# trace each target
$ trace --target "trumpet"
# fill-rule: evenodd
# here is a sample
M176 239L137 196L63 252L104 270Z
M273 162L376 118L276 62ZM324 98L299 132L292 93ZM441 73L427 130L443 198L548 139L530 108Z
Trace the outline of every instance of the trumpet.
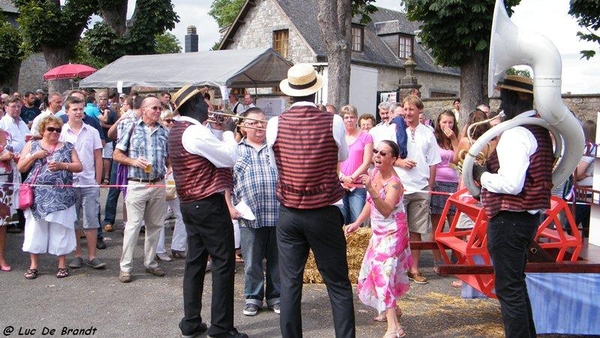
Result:
M242 127L252 129L266 131L266 128L259 126L262 125L266 125L268 121L266 120L259 119L241 116L233 114L226 113L221 111L214 111L209 113L206 123L214 123L219 125L223 125L230 119L236 123L238 127ZM244 120L248 120L253 122L246 124L246 122L241 123Z

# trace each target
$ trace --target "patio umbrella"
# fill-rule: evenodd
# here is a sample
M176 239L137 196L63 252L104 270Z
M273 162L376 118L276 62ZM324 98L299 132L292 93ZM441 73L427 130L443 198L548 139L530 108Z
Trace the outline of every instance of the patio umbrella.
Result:
M44 79L49 80L65 79L80 78L84 78L92 74L97 71L95 68L86 65L80 64L66 64L54 68L50 70L43 75Z

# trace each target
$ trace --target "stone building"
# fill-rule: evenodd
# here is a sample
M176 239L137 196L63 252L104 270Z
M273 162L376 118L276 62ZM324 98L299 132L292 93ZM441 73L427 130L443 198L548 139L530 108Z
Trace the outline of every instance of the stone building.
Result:
M361 25L357 19L352 22L352 58L350 88L350 103L356 106L360 112L374 112L378 99L377 92L396 92L399 88L401 79L406 75L405 64L409 59L417 63L412 75L418 79L423 98L460 96L460 74L457 69L441 67L435 64L433 59L421 45L416 35L419 24L408 20L403 13L379 7L377 11L369 16L373 19L366 25ZM326 48L321 36L317 20L317 0L296 1L292 0L255 0L246 2L235 21L226 32L218 49L241 49L263 47L272 47L293 63L312 63L327 79L327 63ZM321 103L327 103L327 89L323 88L316 99Z

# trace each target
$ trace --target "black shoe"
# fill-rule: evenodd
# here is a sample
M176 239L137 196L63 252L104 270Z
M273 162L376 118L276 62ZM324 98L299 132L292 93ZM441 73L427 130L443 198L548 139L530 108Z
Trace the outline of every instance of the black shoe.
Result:
M100 250L103 250L107 248L107 246L103 239L104 238L98 238L97 241L96 248Z
M197 331L189 335L181 335L182 338L194 338L198 337L207 331L208 327L206 326L208 325L203 322L198 325Z
M7 233L22 233L23 231L19 227L15 226L8 226L7 231L6 229Z
M238 338L249 338L249 336L247 334L238 332L236 329L234 329L226 333L218 335L211 335L208 337L217 338L225 338L229 337Z

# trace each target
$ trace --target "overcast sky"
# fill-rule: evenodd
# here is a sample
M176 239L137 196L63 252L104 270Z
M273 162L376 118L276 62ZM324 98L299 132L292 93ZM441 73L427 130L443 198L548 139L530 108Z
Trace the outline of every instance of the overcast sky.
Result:
M568 15L569 5L569 0L522 0L520 5L514 8L513 21L517 26L523 29L533 30L546 36L556 45L561 54L563 63L562 93L571 92L575 94L581 94L600 93L600 54L589 61L580 58L579 51L583 49L599 49L597 44L580 42L576 35L577 31L582 30L577 24L575 19ZM172 32L179 40L182 46L184 45L186 31L188 26L192 25L196 26L199 37L199 51L209 50L220 38L216 22L208 14L212 0L173 0L175 10L181 19ZM400 10L400 0L376 0L376 6Z

